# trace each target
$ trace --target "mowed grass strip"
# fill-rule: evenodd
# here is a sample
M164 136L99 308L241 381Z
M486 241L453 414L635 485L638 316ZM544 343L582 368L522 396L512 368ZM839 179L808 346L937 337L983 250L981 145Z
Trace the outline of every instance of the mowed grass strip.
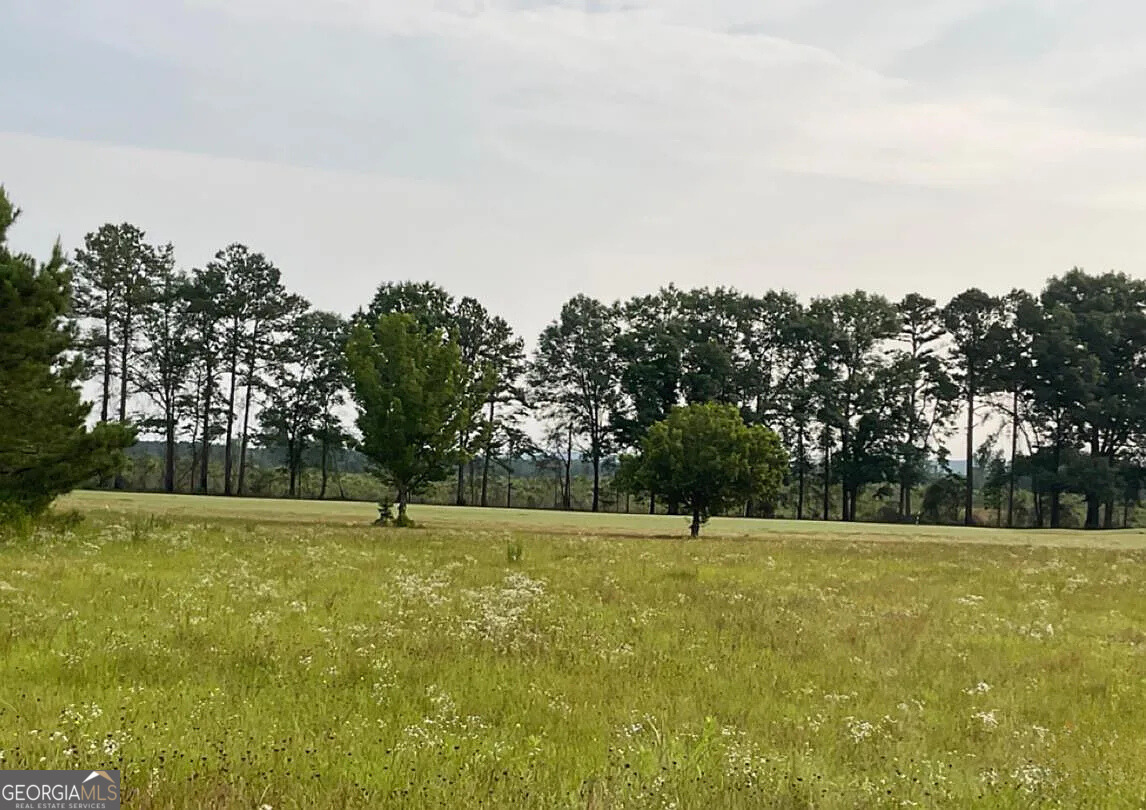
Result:
M849 523L716 517L702 528L702 538L765 538L797 537L835 542L842 540L1024 545L1075 548L1146 549L1146 529L1088 532L1073 530L1017 530L939 526ZM377 506L363 502L296 500L92 491L78 491L60 499L58 509L74 509L93 514L151 514L184 518L266 524L282 523L361 527L377 518ZM629 537L681 538L687 536L689 518L679 516L419 505L410 506L411 517L426 529L454 529Z
M440 526L410 532L338 525L98 511L72 534L42 535L0 547L0 768L121 768L130 808L524 807L528 808L981 807L1139 807L1146 801L1146 719L1146 553L1140 550L866 540L863 534L784 535L691 541ZM521 543L521 560L510 563L507 547Z

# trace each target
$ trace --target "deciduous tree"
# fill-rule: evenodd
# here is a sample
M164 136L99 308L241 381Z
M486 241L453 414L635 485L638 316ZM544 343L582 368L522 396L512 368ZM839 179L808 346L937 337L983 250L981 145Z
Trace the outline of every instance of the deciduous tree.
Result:
M346 349L352 396L358 408L357 425L361 434L360 449L372 463L381 481L396 488L400 523L407 523L406 509L410 497L434 481L444 480L458 457L458 436L474 408L467 385L467 371L462 364L456 342L446 339L441 330L426 331L413 316L404 314L382 315L372 327L361 321L353 327Z
M692 515L690 534L698 537L701 524L714 514L751 499L766 503L774 501L782 483L788 458L778 436L765 426L747 426L736 406L708 403L677 407L665 421L652 425L642 444L639 459L622 462L621 476L640 488L646 488L665 498L686 505Z

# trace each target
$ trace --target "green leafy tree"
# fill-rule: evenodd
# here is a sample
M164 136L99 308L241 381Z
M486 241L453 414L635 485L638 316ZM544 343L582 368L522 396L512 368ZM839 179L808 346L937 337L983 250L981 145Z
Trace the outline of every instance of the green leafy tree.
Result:
M947 471L945 475L931 482L925 489L920 517L923 522L931 524L954 524L959 522L965 488L964 477Z
M252 400L259 367L273 343L269 338L290 314L301 307L300 299L287 295L278 269L261 253L251 251L247 246L235 243L219 251L207 267L222 279L222 296L215 302L221 316L223 368L227 381L225 408L223 491L225 495L233 495L235 484L235 455L236 423L239 418L238 394L241 389L245 391L242 420L239 432L239 467L243 468Z
M7 241L8 231L18 214L0 186L0 509L8 513L40 514L59 496L97 475L116 472L123 463L122 450L133 442L133 432L127 425L103 422L90 431L84 425L92 406L82 400L79 388L84 364L76 351L77 328L72 318L70 276L58 244L49 262L40 264L28 255L11 253Z
M399 524L407 523L406 511L409 498L430 484L445 479L459 455L458 436L475 408L467 384L468 370L463 366L456 342L446 339L441 330L426 331L412 315L397 314L381 316L372 328L361 321L353 327L346 351L352 395L358 409L357 425L361 435L359 449L372 462L379 479L397 490Z
M480 502L483 507L488 505L488 484L491 463L499 453L507 454L510 465L516 458L515 447L532 447L518 440L522 434L521 424L527 414L527 396L522 382L527 369L523 339L515 336L507 321L497 316L490 319L486 343L486 364L492 373L486 381L488 387L484 431L483 463Z
M947 438L950 423L957 408L958 391L939 354L939 345L945 334L941 313L933 299L913 293L904 297L896 306L900 321L898 340L900 347L895 360L900 372L902 409L898 432L899 441L897 478L899 486L899 513L902 520L912 515L911 491L925 480L928 460L941 455L942 441Z
M726 288L701 288L684 294L681 301L685 342L683 347L681 381L683 397L686 403L717 402L740 405L743 401L743 370L746 364L743 340L747 322L746 297L737 291Z
M803 332L804 308L792 293L772 290L759 297L743 296L736 307L740 315L738 330L741 347L738 357L738 373L742 410L748 423L789 425L792 417L790 391L802 371L806 370L803 353Z
M548 410L552 418L563 425L567 425L585 441L585 453L593 467L592 511L599 511L600 475L601 461L612 448L614 433L609 418L618 411L620 369L614 349L618 328L616 309L583 295L579 295L564 304L559 319L542 331L531 367L530 380L534 398Z
M370 304L364 312L360 312L356 318L372 326L381 316L399 313L410 314L428 332L439 330L448 335L453 335L454 321L454 298L444 288L430 282L384 282L377 290Z
M1027 291L1016 289L1001 298L1001 316L988 333L990 359L988 365L994 381L992 387L1003 396L999 408L1009 422L1010 446L1010 462L1007 466L1006 501L1006 525L1013 528L1015 517L1015 494L1017 482L1017 465L1015 461L1019 455L1019 442L1024 410L1030 399L1029 385L1032 379L1031 334L1026 327L1030 320L1023 315L1039 306Z
M1092 361L1092 374L1084 380L1085 388L1073 418L1080 442L1088 453L1081 461L1085 469L1076 477L1087 503L1086 528L1112 527L1118 468L1121 459L1131 448L1136 435L1146 423L1146 282L1116 272L1093 276L1076 268L1063 276L1050 279L1040 297L1047 310L1065 309L1071 313L1072 340Z
M466 504L466 468L476 451L488 445L495 427L496 417L482 418L483 405L488 407L490 397L503 400L520 375L520 367L515 368L512 356L514 339L506 321L491 315L476 299L465 297L457 301L441 287L429 282L398 282L381 284L369 307L358 316L369 324L382 315L401 313L412 315L427 334L439 330L457 345L464 365L469 371L466 379L468 391L467 401L479 403L457 435L459 440L455 501L459 505Z
M765 504L775 502L789 460L777 434L763 426L745 424L737 406L708 403L677 407L665 421L653 425L642 443L639 461L624 460L618 473L630 487L643 487L665 498L687 506L692 516L690 536L697 537L701 526L710 516L752 499Z
M637 448L651 426L667 417L681 399L685 337L682 310L682 293L671 285L653 295L636 297L624 303L619 309L619 326L614 346L619 370L619 393L616 412L610 416L618 445L628 448ZM649 496L649 514L655 513L655 496Z
M888 474L887 450L892 422L890 413L888 368L884 350L887 344L899 331L899 319L895 306L881 296L855 292L813 301L809 309L815 346L819 419L823 425L825 477L824 481L825 517L827 512L829 471L834 472L841 489L841 520L855 520L859 493L865 485L886 479ZM839 435L839 452L833 452L833 435Z
M83 247L77 250L71 263L75 290L75 314L90 325L84 344L93 366L101 374L100 397L100 422L111 419L112 379L118 380L118 420L126 423L128 402L133 382L132 372L139 347L136 343L142 313L152 296L152 279L157 263L162 263L165 252L148 244L144 231L129 223L114 225L109 223L86 235Z
M499 425L496 462L506 474L506 508L512 508L514 464L519 460L536 457L541 452L532 438L520 425L507 421ZM485 504L484 499L487 493L484 487L485 483L483 478L483 507Z
M1018 311L1019 327L1029 340L1024 386L1031 397L1023 413L1028 440L1031 470L1029 476L1035 497L1038 526L1044 525L1044 513L1041 506L1042 496L1049 495L1049 526L1058 529L1062 521L1062 495L1068 491L1072 479L1071 468L1077 447L1079 415L1085 408L1100 372L1097 360L1078 339L1076 316L1069 307L1030 300Z
M286 336L270 354L265 384L267 401L260 414L264 444L285 449L288 478L288 497L301 496L300 482L307 448L315 440L321 441L324 430L330 430L329 416L332 398L340 396L343 377L342 351L345 333L345 322L334 313L307 310L296 315L286 329Z
M1003 316L1002 301L978 289L972 288L954 297L943 310L943 321L953 343L952 362L955 369L954 379L959 386L966 412L966 465L964 504L964 523L972 526L974 502L974 435L976 410L980 397L992 391L996 381L991 370L991 363L994 344L990 336Z
M217 403L221 398L219 385L223 363L222 356L225 344L224 329L225 314L220 305L224 298L226 290L224 273L217 267L209 265L205 268L196 270L187 291L188 344L193 356L191 376L193 389L191 408L195 427L192 436L192 444L198 446L197 458L193 458L192 473L193 487L202 494L208 494L210 451L211 443L222 434L222 410Z
M140 332L143 348L136 370L137 388L158 410L158 414L145 418L142 427L163 437L164 446L163 488L167 492L175 492L177 436L188 410L186 391L187 380L194 358L190 336L189 298L188 289L190 282L186 275L176 270L173 251L169 245L157 252L154 274L151 279L152 297L142 311Z

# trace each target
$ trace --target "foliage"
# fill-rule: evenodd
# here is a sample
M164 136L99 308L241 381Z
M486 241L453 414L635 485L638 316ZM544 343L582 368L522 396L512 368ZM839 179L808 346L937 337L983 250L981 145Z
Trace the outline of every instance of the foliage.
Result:
M766 503L774 501L783 478L788 459L777 435L763 426L747 426L735 406L710 403L676 407L667 419L652 426L642 444L640 460L624 459L620 474L629 486L653 493L670 501L687 505L692 516L690 531L694 538L699 534L700 526L714 513L753 498Z
M600 469L602 461L611 450L615 432L609 420L618 411L620 368L613 348L618 332L618 314L616 309L583 295L579 295L564 304L558 320L550 324L542 333L530 368L529 378L533 399L546 411L548 416L585 442L585 454L592 463L594 472L593 512L600 507Z
M411 315L381 315L372 328L361 322L353 326L346 350L347 367L354 401L358 409L357 425L361 433L360 450L374 463L379 479L397 489L399 510L397 520L404 520L409 497L446 476L459 456L458 437L472 415L474 391L467 386L467 369L463 366L456 343L445 339L440 330L425 331Z
M0 502L11 519L21 514L40 515L56 497L97 476L115 472L123 461L121 451L134 440L133 431L125 425L102 424L89 431L84 424L92 405L81 400L79 385L83 372L82 359L76 355L76 327L71 317L70 276L58 245L48 263L37 263L31 256L10 252L6 234L18 214L0 186Z
M1146 459L1146 282L1117 272L1091 274L1077 268L1048 280L1040 291L1013 290L999 298L977 289L962 291L945 304L912 292L895 303L863 290L804 301L781 289L752 295L728 287L666 288L614 302L574 295L542 333L527 364L523 338L475 297L456 298L436 283L384 282L353 320L371 329L382 315L407 314L423 332L456 344L465 373L461 379L465 405L453 449L453 503L512 503L513 478L529 503L566 508L615 509L618 493L640 494L648 510L677 512L681 504L657 499L622 465L616 481L608 476L619 455L638 452L651 427L683 404L721 403L736 408L746 423L774 427L790 456L789 479L774 507L803 517L912 520L917 499L945 464L958 417L971 460L978 432L1006 438L1004 479L975 480L1001 467L971 465L963 481L963 522L987 506L999 521L1061 527L1082 509L1087 528L1114 527L1119 502L1128 523L1136 501L1125 475ZM86 235L70 263L75 288L71 349L86 361L72 383L90 383L99 422L117 421L165 444L161 471L152 460L113 478L118 488L144 479L163 490L262 494L279 485L301 495L310 464L319 467L322 497L332 481L346 495L338 458L354 432L344 420L345 374L318 374L302 353L318 313L288 289L268 256L241 243L229 244L202 268L180 270L172 245L153 242L137 224L108 222ZM280 471L251 465L252 439L287 457ZM586 499L575 466L583 461L593 470ZM538 460L531 483L515 465L526 456ZM773 504L748 502L745 514L770 516ZM505 498L492 496L503 477ZM431 481L434 499L446 490Z
M965 486L965 477L950 473L932 482L925 490L920 518L925 522L933 524L951 524L959 522L959 514L962 503L962 497Z

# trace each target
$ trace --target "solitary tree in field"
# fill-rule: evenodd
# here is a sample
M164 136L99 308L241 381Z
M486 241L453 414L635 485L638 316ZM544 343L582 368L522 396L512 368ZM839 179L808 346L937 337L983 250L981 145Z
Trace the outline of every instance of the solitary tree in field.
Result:
M713 513L723 511L751 499L763 504L775 502L789 460L777 434L764 426L746 426L736 406L710 403L678 407L663 421L652 426L643 442L640 457L621 461L622 476L630 486L687 506L692 514L691 536L698 536L701 524Z
M18 512L35 514L46 509L54 498L94 476L117 471L122 460L121 450L133 440L132 431L125 425L104 422L89 431L84 426L92 405L82 401L79 386L83 362L76 354L76 329L71 317L70 277L58 246L47 264L40 264L27 255L10 253L6 243L6 234L17 213L0 187L0 514Z
M409 498L433 482L445 480L458 456L458 437L474 410L473 393L467 384L468 371L462 364L457 344L444 338L441 330L428 331L411 315L397 314L381 316L371 327L361 320L353 329L345 352L353 398L358 408L357 425L362 436L359 449L371 461L380 480L397 490L399 526L407 524L406 510Z
M511 403L517 398L512 394L523 371L523 346L503 319L492 316L475 298L467 297L456 300L440 286L427 282L386 282L379 287L369 307L356 317L371 325L382 315L401 313L413 316L422 329L428 333L438 330L457 345L463 365L467 370L467 386L475 396L466 398L476 406L459 431L456 491L455 503L466 504L466 464L480 450L485 450L487 457L499 420L495 405ZM483 491L488 473L488 459L483 469ZM484 391L484 399L475 395Z

